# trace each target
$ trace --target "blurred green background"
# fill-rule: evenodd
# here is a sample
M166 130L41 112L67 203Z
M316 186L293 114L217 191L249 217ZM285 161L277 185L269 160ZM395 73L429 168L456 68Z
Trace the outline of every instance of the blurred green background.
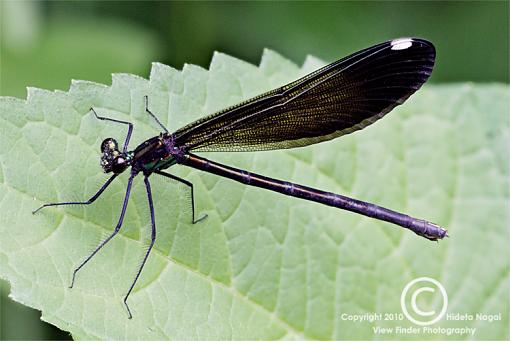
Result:
M215 49L258 65L263 48L270 48L299 64L303 62L306 55L311 54L327 61L333 61L347 54L382 41L403 36L419 36L433 41L438 51L436 67L431 82L509 82L509 1L398 2L129 2L92 2L64 1L42 2L20 1L0 1L0 95L25 98L27 86L67 90L72 79L82 79L110 84L111 73L124 72L147 77L152 62L158 61L180 69L185 62L207 67ZM8 284L1 282L0 311L0 339L70 339L69 335L39 320L40 312L22 306L8 299Z

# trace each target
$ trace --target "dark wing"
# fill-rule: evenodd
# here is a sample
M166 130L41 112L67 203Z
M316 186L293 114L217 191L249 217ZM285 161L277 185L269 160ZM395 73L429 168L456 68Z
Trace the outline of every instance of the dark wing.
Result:
M296 81L196 121L174 132L176 145L183 146L188 150L203 151L246 151L267 150L300 147L335 138L366 127L382 117L396 106L401 104L425 82L431 74L435 58L435 48L429 41L415 38L402 38L382 43L358 52L322 68Z

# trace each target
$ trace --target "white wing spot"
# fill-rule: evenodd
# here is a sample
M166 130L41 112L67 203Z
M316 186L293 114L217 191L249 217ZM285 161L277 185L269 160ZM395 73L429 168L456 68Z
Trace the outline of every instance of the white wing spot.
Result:
M414 41L410 38L401 38L391 41L391 49L394 50L403 50L408 48L412 46L413 42Z

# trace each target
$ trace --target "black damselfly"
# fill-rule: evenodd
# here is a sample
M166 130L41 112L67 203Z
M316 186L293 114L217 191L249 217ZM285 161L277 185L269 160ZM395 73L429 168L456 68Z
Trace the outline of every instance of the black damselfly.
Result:
M149 247L124 300L130 318L132 317L127 300L144 266L155 241L156 229L149 177L154 174L173 179L187 185L191 192L192 223L196 223L205 217L195 219L193 185L189 181L162 171L174 165L180 164L231 179L249 185L267 189L291 196L347 210L404 227L429 240L438 240L447 236L447 231L438 225L362 201L304 186L263 176L217 163L195 155L190 151L255 151L294 148L329 140L364 128L382 117L418 90L431 74L435 59L435 48L429 41L415 38L403 38L389 41L365 49L326 66L296 81L196 121L171 134L149 109L148 99L145 95L145 111L156 121L163 131L160 135L150 138L129 152L128 147L133 128L132 123L100 116L91 108L96 118L128 125L127 135L121 151L114 138L106 138L101 145L101 165L104 172L113 174L99 190L88 201L52 203L40 206L34 213L45 207L61 205L89 205L98 198L117 176L130 167L130 175L119 220L114 230L74 271L70 288L74 283L76 274L101 248L117 234L122 225L126 210L134 177L139 174L143 174L149 204L152 232Z

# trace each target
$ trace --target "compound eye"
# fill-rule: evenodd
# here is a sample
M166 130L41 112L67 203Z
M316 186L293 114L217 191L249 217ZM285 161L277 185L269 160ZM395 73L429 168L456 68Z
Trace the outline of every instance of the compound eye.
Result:
M120 173L124 171L127 167L127 163L125 158L121 156L117 157L113 160L112 168L111 166L113 172L116 173Z
M112 138L106 138L101 144L101 152L117 150L118 148L118 144L116 140Z
M125 163L125 159L122 157L117 157L114 162L116 162L114 163L118 166L123 166Z

